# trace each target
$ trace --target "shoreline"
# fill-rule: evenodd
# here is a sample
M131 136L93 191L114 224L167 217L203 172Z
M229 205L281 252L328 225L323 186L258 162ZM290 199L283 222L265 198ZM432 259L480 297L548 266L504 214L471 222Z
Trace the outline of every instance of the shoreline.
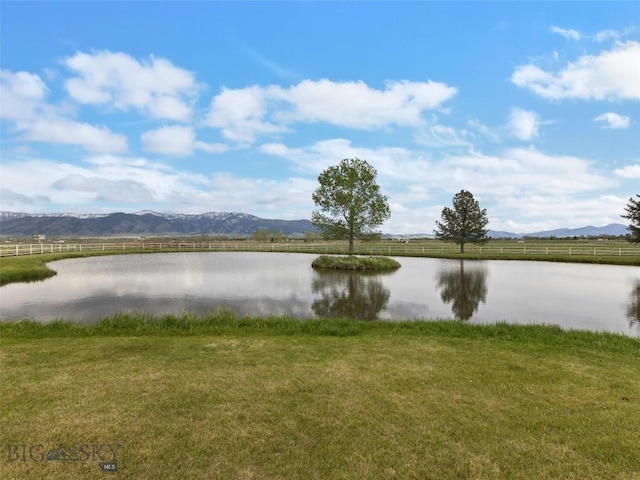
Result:
M45 265L49 262L72 258L109 255L149 254L197 252L207 252L216 253L232 251L267 253L293 253L316 254L308 251L295 251L273 248L268 250L256 249L229 250L217 249L206 250L166 248L161 250L138 249L48 253L19 256L5 256L0 261L0 287L11 283L39 281L56 275L56 271ZM473 253L458 254L440 253L415 254L411 253L394 252L390 257L431 258L466 260L530 261L564 263L595 264L625 266L640 266L640 256L609 256L568 255L554 254L547 255L533 254L499 254ZM346 255L343 251L338 247L317 254ZM370 253L355 252L357 256L377 257L384 256L377 252Z

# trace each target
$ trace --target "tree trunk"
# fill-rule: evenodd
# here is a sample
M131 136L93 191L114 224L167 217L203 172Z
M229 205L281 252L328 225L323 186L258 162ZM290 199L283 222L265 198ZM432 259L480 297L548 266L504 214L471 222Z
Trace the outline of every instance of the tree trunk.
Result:
M461 242L460 247L460 253L464 253L464 247L465 243L463 242Z
M348 226L349 230L349 253L353 253L354 243L354 223L356 214L352 209L349 214L349 220L348 218L349 224Z

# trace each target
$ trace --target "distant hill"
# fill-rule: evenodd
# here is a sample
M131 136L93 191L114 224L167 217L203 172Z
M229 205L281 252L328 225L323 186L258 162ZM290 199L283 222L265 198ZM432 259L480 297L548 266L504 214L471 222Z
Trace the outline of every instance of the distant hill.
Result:
M579 228L564 228L552 230L528 233L518 234L510 232L498 231L489 230L488 235L493 238L511 238L534 237L554 237L561 238L578 236L576 237L596 237L604 235L617 236L628 234L627 226L623 224L614 223L601 227L588 226Z
M127 235L188 235L211 234L247 236L257 230L266 229L280 232L285 235L303 235L308 231L316 231L310 220L289 220L265 219L244 213L211 212L197 215L179 214L166 214L150 211L143 211L135 213L85 214L62 213L58 214L29 214L2 211L0 215L0 235L5 236L31 237L36 234L43 234L49 237L112 236Z
M256 230L266 229L290 236L304 235L308 231L317 231L309 220L291 220L265 219L245 213L210 212L201 214L166 214L146 210L135 213L87 214L61 213L45 214L32 214L0 211L0 236L30 237L36 234L43 234L49 237L60 237L148 235L162 236L171 235L218 235L249 236ZM552 237L560 238L578 236L624 235L628 233L626 225L614 223L603 227L589 226L571 229L567 228L545 231L519 234L510 232L489 230L488 235L493 238ZM385 234L382 238L432 238L433 234L425 234L409 235Z

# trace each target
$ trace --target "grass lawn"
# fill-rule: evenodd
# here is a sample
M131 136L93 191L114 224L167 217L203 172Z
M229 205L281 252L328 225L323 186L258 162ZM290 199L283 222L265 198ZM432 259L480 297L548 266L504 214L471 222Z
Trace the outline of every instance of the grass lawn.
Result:
M1 436L4 452L0 469L3 479L87 479L106 478L173 479L640 479L640 340L614 335L563 331L558 328L502 325L482 327L455 322L361 323L346 321L296 321L288 319L239 319L224 313L206 324L190 318L169 318L157 323L120 316L95 327L1 323ZM88 452L86 461L38 461L28 458L28 448L38 444L34 457L60 446ZM87 445L117 445L118 473L103 473L97 463L112 458L111 450L96 451ZM20 455L26 444L26 461L12 458Z

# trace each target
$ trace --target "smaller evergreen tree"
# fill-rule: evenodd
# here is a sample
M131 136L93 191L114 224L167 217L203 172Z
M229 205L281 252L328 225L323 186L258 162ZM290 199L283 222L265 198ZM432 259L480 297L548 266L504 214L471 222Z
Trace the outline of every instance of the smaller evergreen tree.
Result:
M640 243L640 194L636 194L637 199L630 198L628 203L625 209L626 214L621 216L621 217L631 221L631 223L628 228L631 235L629 239L632 243Z
M479 203L475 200L473 196L469 191L462 190L453 197L453 208L445 207L442 212L441 217L442 222L436 221L437 229L433 230L437 239L455 243L460 245L460 252L464 254L464 247L466 243L483 244L488 241L486 225L488 224L486 209L480 209Z

